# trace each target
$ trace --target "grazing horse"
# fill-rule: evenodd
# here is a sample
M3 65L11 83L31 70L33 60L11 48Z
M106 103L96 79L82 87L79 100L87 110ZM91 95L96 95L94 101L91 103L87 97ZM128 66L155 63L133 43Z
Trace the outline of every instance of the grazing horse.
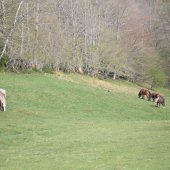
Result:
M155 100L157 108L158 106L159 108L161 103L163 107L164 105L165 107L165 98L163 96L159 95Z
M138 94L139 99L141 96L143 100L145 95L146 97L147 95L148 102L151 98L151 92L149 90L145 89L141 89Z
M6 95L6 91L4 89L0 89L0 111L1 109L4 113L6 109L6 100L5 99Z
M155 101L160 95L157 93L151 93L151 97L153 101L154 103Z

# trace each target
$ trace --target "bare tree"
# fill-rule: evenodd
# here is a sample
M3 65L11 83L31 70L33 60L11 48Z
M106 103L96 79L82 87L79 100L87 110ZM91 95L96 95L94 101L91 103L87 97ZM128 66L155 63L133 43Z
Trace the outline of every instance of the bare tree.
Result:
M127 0L81 0L83 1L75 0L35 0L20 0L8 1L0 0L0 7L1 11L0 16L0 33L3 38L2 48L0 58L7 53L9 57L9 67L15 67L24 65L24 68L44 70L42 69L60 70L70 72L76 71L89 74L95 76L101 71L107 74L112 73L114 79L123 76L131 80L136 81L139 76L141 81L147 79L147 70L153 66L155 62L145 62L148 61L156 61L161 56L167 56L170 39L169 28L169 1L164 2L156 0L152 1L144 0L145 1ZM162 67L168 64L167 60L162 57L160 63ZM18 63L19 60L20 64L11 64L11 62ZM8 19L5 18L8 14Z
M23 3L23 0L19 3L19 5L16 12L15 18L13 24L13 25L7 38L5 42L4 47L0 56L0 60L1 59L5 52L7 47L7 45L9 41L9 37L11 37L16 23L17 21L19 12L21 7Z

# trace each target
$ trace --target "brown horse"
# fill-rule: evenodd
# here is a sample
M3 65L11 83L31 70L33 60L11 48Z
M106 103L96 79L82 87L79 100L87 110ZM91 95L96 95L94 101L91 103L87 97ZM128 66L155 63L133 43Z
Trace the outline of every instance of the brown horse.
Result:
M141 89L138 94L139 99L141 96L143 100L145 95L146 97L147 95L148 102L151 98L151 92L149 90L145 89Z
M159 108L162 103L162 106L165 106L165 98L163 96L159 95L155 100L157 108L158 106Z
M155 101L160 95L161 94L156 93L151 93L151 97L153 101L154 103Z

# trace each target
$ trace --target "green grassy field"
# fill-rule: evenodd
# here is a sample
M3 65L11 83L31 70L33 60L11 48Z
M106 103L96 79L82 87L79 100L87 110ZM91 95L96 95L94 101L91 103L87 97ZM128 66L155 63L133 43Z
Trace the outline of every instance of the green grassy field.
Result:
M51 170L55 169L60 170L170 170L170 106L168 102L170 99L170 91L165 89L160 90L166 97L166 108L156 108L154 103L137 98L137 93L141 87L125 82L117 81L104 81L84 76L73 74L65 74L59 73L55 75L0 73L0 88L5 88L7 91L7 112L0 112L0 170L28 170Z

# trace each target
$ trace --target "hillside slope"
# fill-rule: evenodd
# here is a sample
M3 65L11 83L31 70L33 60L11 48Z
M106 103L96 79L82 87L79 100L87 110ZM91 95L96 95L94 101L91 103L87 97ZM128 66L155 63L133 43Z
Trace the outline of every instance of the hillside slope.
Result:
M82 169L95 170L104 169L108 170L117 169L129 170L138 169L169 169L170 151L170 108L168 101L170 97L168 90L164 89L161 92L166 95L167 106L164 108L156 108L154 103L137 98L137 93L140 87L126 82L114 81L104 81L84 76L73 74L65 74L59 73L56 75L0 73L0 87L7 89L7 112L0 112L0 169L67 169L71 170Z

